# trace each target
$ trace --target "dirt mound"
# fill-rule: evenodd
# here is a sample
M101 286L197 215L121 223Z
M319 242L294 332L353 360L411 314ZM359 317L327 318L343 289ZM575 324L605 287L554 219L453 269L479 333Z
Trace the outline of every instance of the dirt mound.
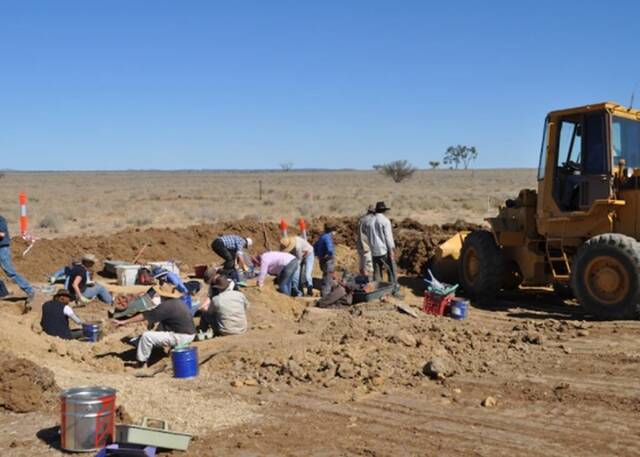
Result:
M17 357L3 350L0 354L0 364L3 368L0 372L0 407L14 412L21 413L40 411L51 411L56 406L56 396L59 390L55 382L54 375L49 369L41 367L26 359Z
M44 275L50 274L73 259L79 259L84 252L94 253L100 260L133 260L142 247L148 244L140 261L176 260L180 262L184 272L192 271L194 265L218 261L218 257L211 251L210 244L213 239L223 233L236 233L253 238L255 245L251 252L261 252L267 249L279 250L279 229L277 223L263 223L250 219L212 224L204 224L174 229L168 228L132 229L106 236L78 236L38 241L26 257L14 255L17 269L31 280L41 281ZM421 224L411 218L393 222L399 254L399 267L410 273L422 273L428 257L439 243L457 231L476 227L462 222L442 226ZM331 218L321 217L310 223L310 240L317 239L327 221L338 227L334 236L335 243L353 247L357 236L357 218ZM21 238L14 238L14 253L21 252L28 246ZM293 226L289 231L295 235L296 231Z

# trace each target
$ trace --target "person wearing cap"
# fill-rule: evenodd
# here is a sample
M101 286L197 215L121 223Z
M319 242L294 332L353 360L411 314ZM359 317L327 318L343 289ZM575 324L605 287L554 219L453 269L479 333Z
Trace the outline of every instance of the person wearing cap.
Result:
M158 266L156 266L151 269L152 274L156 280L158 280L161 286L166 283L171 285L176 290L182 294L188 294L189 292L187 288L181 279L177 274L173 272Z
M381 201L376 203L374 217L367 220L363 227L363 231L368 239L372 258L374 274L374 278L377 282L381 280L386 269L389 280L393 286L393 296L401 296L397 276L397 270L395 252L396 248L392 231L392 226L390 221L384 214L390 209L384 202Z
M201 317L199 328L199 339L202 339L201 335L211 327L216 336L232 335L245 333L247 329L247 322L246 311L249 306L249 301L242 292L234 290L234 286L233 281L222 275L217 275L209 286L218 292L213 296L209 296L200 307Z
M365 214L358 220L358 229L356 246L360 262L360 275L370 277L373 273L373 265L370 244L366 231L367 226L375 219L375 205L369 205Z
M229 234L220 236L213 241L211 245L212 250L224 260L223 269L229 277L235 281L239 281L239 277L236 268L236 261L243 271L247 272L249 269L245 261L243 252L244 248L250 248L253 243L252 239L248 237L243 237L233 234Z
M327 295L331 292L335 271L335 249L333 241L333 234L335 227L327 222L324 227L324 232L314 244L314 255L318 258L323 275L321 285L321 296L323 297Z
M300 271L299 261L291 254L277 251L268 251L254 258L254 264L260 267L260 272L257 278L257 282L260 289L263 287L267 274L277 277L278 287L280 292L286 295L297 297L302 295L298 287Z
M17 273L12 262L11 248L10 245L11 241L7 223L4 217L0 214L0 267L4 272L27 296L24 308L24 312L28 312L35 297L35 293L33 287L24 277Z
M73 300L85 304L90 302L93 298L97 297L106 304L112 305L113 300L111 295L104 286L97 284L92 284L91 274L97 261L95 255L87 253L82 258L80 263L72 266L65 282L65 287L70 293Z
M71 301L71 295L69 291L65 289L60 289L55 294L53 299L43 304L42 309L41 325L42 329L46 334L64 339L76 339L82 336L82 329L71 330L69 326L69 319L72 319L76 324L82 325L84 321L77 316L69 304Z
M313 280L312 275L315 256L313 247L305 238L298 236L290 236L280 239L280 245L281 251L290 253L296 257L300 264L300 278L299 283L301 292L302 290L303 292L306 285L308 297L313 295Z
M175 298L162 301L159 295L154 295L151 299L152 307L124 320L112 320L113 325L121 326L144 322L151 326L158 324L155 330L146 331L138 338L136 356L139 368L145 367L154 347L171 347L188 345L194 340L196 332L191 313L180 298Z

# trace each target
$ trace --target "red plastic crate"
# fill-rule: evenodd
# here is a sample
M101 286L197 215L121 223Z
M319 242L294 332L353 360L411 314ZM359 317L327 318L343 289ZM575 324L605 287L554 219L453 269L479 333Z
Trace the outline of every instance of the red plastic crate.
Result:
M424 300L422 310L426 313L434 315L440 316L444 315L446 309L450 304L454 297L454 294L449 294L445 296L428 291L425 291Z

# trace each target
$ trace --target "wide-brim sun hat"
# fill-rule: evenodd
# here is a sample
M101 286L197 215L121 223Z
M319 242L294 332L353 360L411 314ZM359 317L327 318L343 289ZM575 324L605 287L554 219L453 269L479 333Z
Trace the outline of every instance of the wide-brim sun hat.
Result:
M292 251L295 247L296 243L294 238L292 237L283 237L280 241L280 250L284 252L288 252Z

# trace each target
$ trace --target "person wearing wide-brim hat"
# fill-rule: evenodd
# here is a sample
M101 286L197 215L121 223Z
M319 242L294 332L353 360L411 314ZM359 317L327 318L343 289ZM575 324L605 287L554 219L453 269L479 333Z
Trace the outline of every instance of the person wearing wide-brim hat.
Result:
M154 266L151 270L151 272L154 277L158 281L161 286L167 283L169 284L182 294L186 294L189 292L186 286L180 277L175 273L159 266Z
M69 319L71 319L79 325L83 325L83 321L75 313L69 304L71 301L71 293L66 289L60 289L54 294L53 299L43 304L42 309L41 326L43 331L49 335L65 339L73 339L82 336L82 329L72 331L69 326Z
M90 253L85 253L82 257L80 263L73 265L69 272L67 279L65 282L65 287L71 295L72 299L84 304L89 303L92 299L97 297L106 304L112 305L113 300L111 295L103 285L93 283L91 276L97 260L96 256Z
M393 235L391 221L383 214L390 210L383 201L378 201L375 206L375 213L374 217L367 220L362 228L363 232L368 239L372 257L374 280L381 281L383 277L383 272L386 271L390 282L393 284L393 294L398 297L401 296L397 277L397 271L395 250L396 248Z
M201 318L198 330L198 339L205 339L214 335L219 336L245 333L247 329L247 320L246 311L249 306L249 302L243 293L234 289L233 281L223 275L217 275L211 282L210 287L218 292L216 295L205 300L200 308L201 314Z
M280 241L280 249L281 251L293 254L300 263L300 272L299 289L303 292L306 285L307 294L309 296L313 296L313 280L312 275L315 256L313 247L307 240L300 236L288 236L282 238Z

